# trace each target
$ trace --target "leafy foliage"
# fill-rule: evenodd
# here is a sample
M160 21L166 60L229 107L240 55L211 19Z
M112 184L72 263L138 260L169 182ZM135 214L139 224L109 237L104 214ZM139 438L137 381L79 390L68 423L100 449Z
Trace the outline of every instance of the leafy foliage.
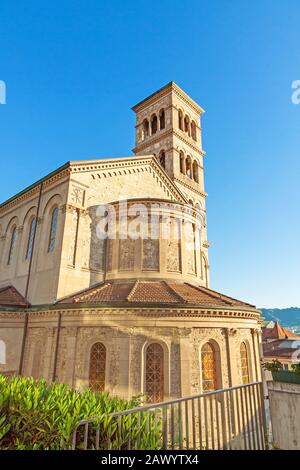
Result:
M93 418L92 423L89 428L88 447L93 448L94 444L95 428L97 424L100 434L99 449L116 448L127 448L129 438L131 446L137 448L154 449L158 447L160 433L151 413L146 413L140 420L136 414L125 416L121 419L108 416L110 413L130 409L139 405L139 399L134 399L127 401L120 398L110 397L108 393L95 393L88 389L80 393L62 384L49 384L44 380L36 381L32 378L19 377L17 376L8 378L0 375L0 449L17 449L48 450L70 449L72 445L72 437L81 420ZM84 430L80 426L77 436L77 448L81 446Z
M271 362L266 362L262 364L264 370L266 370L272 372L277 372L283 369L283 366L281 362L276 359Z
M292 364L291 367L294 373L300 375L300 362L296 364Z

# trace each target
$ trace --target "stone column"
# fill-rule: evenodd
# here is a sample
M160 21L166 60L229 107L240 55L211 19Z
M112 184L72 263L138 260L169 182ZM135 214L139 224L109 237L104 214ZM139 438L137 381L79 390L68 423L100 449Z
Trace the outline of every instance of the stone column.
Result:
M120 355L119 360L120 361L119 374L117 388L117 394L125 399L130 399L129 393L130 373L130 367L129 369L130 361L130 334L129 334L125 336L124 335L117 337L116 340L118 343L120 349L119 352Z
M53 341L55 337L56 331L56 327L49 327L47 328L46 329L46 336L47 334L46 341L44 351L44 359L43 376L46 380L51 381L52 381L52 375L53 369L52 369L54 357L53 352L54 354L54 348L55 346Z
M180 337L180 372L181 394L182 397L189 396L192 394L191 385L192 381L191 372L192 349L190 335L190 330L184 334L186 335Z
M4 236L0 236L0 264L1 266L3 262L4 264L4 260L3 259L5 247L6 235L2 235Z
M144 380L144 361L142 355L142 345L144 341L143 337L131 334L129 340L129 382L128 393L129 397L136 396L142 393L143 387L142 381Z
M257 329L256 339L257 347L257 351L258 373L258 380L263 380L263 373L262 369L261 362L263 358L262 338L262 333L260 329Z
M66 338L66 348L65 369L64 380L62 381L71 387L73 387L74 383L75 360L76 356L76 349L77 337L78 327L67 327L65 332Z
M252 339L253 359L254 364L253 373L253 379L254 381L258 381L260 380L259 375L260 362L259 355L259 351L257 347L258 345L257 340L258 330L254 328L252 328L251 331Z
M231 387L237 385L239 385L239 383L236 364L236 348L234 342L234 338L237 334L237 330L233 328L226 328L226 345L228 373L228 386Z

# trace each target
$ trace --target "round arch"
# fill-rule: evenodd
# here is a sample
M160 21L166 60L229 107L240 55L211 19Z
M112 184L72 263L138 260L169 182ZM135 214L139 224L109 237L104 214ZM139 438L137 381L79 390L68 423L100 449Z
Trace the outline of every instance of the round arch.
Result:
M217 340L210 337L205 339L200 343L199 348L200 379L200 387L202 392L210 391L222 388L223 384L222 373L221 348Z
M142 349L142 394L147 396L147 351L150 346L154 344L158 344L163 352L163 358L162 362L163 370L163 384L161 390L163 393L163 397L162 395L163 400L170 396L170 350L168 345L162 340L153 338L146 341L143 346Z

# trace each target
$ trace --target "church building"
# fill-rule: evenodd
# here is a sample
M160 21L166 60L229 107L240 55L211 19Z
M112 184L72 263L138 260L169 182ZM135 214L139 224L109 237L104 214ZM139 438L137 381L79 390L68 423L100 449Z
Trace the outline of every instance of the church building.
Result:
M0 205L0 353L0 373L26 375L67 384L79 390L88 387L124 397L144 395L148 401L156 402L261 380L261 315L254 306L210 289L209 243L207 236L204 172L205 153L202 148L201 107L175 83L171 82L133 107L136 117L136 141L133 156L69 162Z

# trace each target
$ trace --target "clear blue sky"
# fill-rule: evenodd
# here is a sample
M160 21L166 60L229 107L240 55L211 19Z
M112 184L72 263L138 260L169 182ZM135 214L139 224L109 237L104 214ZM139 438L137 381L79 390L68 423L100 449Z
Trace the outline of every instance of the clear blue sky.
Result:
M0 107L0 150L1 172L0 201L7 198L68 160L96 158L130 155L134 144L134 113L130 110L131 106L171 80L175 81L207 111L203 119L203 144L207 154L205 160L209 239L212 243L210 256L212 288L254 303L261 307L300 306L300 251L299 247L300 157L300 107L291 103L291 82L300 78L300 0L196 0L128 1L101 0L70 1L62 0L28 1L2 0L0 4L0 78L7 84L7 104Z

